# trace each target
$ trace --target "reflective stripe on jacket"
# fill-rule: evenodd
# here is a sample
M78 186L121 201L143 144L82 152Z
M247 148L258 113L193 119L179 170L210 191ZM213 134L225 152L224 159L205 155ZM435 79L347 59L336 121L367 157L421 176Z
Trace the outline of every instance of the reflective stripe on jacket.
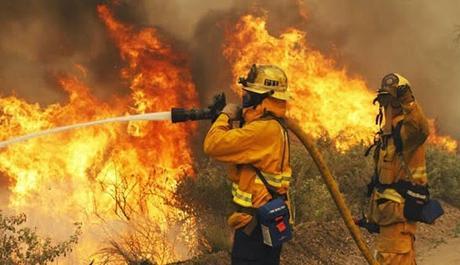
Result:
M286 194L291 176L291 169L289 161L289 146L287 133L276 119L264 116L268 111L277 117L283 118L286 110L285 102L271 98L266 98L256 109L250 108L244 110L245 125L240 128L233 128L227 115L221 114L211 127L204 141L204 152L218 161L229 163L230 167L227 177L233 182L232 189L233 201L239 206L257 208L268 202L272 198L258 177L251 164L260 170L270 185L276 188L279 193ZM234 213L229 219L230 225L236 228L242 227L251 220L243 213Z
M400 130L400 134L402 145L402 152L397 152L396 144L394 138L388 139L388 145L384 148L378 149L375 157L376 169L380 183L385 184L390 184L395 183L401 180L409 181L415 184L425 185L427 182L425 152L425 142L429 133L428 122L419 105L415 102L403 105L403 116L396 117L393 121L393 128L395 128L397 123L402 122ZM377 249L382 252L395 253L408 253L413 247L413 239L416 228L416 224L412 222L408 222L404 215L404 199L396 190L388 188L383 191L374 190L371 199L368 216L371 221L381 225L381 232L378 236L376 242Z
M402 122L400 129L400 133L402 145L402 152L398 153L394 138L389 138L387 147L379 149L376 158L376 170L381 184L390 184L395 183L401 180L410 181L415 184L425 185L427 183L425 149L425 142L429 133L428 122L419 106L416 102L412 102L403 106L403 115L395 118L393 122L395 128L397 123ZM381 193L377 194L375 200L383 198L401 203L404 199L392 189L388 189Z

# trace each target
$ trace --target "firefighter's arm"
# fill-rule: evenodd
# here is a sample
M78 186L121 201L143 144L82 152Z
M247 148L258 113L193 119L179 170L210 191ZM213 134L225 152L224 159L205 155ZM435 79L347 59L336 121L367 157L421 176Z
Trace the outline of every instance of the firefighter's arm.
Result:
M424 143L428 137L429 133L429 127L427 119L418 103L415 100L410 102L404 103L402 105L403 112L404 114L403 125L401 129L401 135L405 148L409 152L414 151L418 147Z
M401 135L403 142L404 147L406 151L411 152L424 143L428 137L429 133L429 127L428 122L421 108L417 102L416 102L411 89L409 86L402 86L398 87L397 94L398 100L400 101L402 108L404 117L403 121L403 125L401 129Z
M241 128L232 129L232 125L230 124L228 115L222 113L213 124L208 132L204 141L204 152L210 156L222 162L226 162L238 164L243 164L252 163L258 160L267 153L266 139L271 138L269 134L271 130L266 121L254 121Z

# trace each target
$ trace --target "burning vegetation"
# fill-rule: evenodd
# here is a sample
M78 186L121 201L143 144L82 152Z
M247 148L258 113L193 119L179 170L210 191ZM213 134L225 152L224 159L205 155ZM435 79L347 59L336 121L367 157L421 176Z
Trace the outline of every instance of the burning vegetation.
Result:
M226 34L226 40L224 44L223 53L232 66L232 73L235 80L249 69L254 62L261 64L268 64L275 62L288 73L289 81L289 89L293 99L290 103L288 116L298 122L306 132L310 133L317 138L322 136L331 137L337 149L344 151L361 142L370 143L374 134L379 128L372 122L378 112L377 107L372 107L370 103L376 97L372 89L368 87L363 79L359 77L350 77L346 70L338 67L334 60L325 56L308 45L308 37L306 33L294 28L289 28L278 36L274 36L269 33L266 26L267 17L254 16L249 14L241 17L235 27L230 29ZM445 147L448 151L455 151L457 147L457 142L450 137L439 136L432 121L432 134L429 142ZM232 89L238 93L241 89L235 84Z
M128 124L115 124L83 129L73 132L34 140L7 148L0 153L0 170L3 176L11 179L9 202L8 208L18 212L26 212L37 221L37 226L53 228L48 232L58 237L64 237L76 221L83 222L83 235L73 254L73 260L91 262L91 255L104 248L103 241L117 242L117 248L123 247L128 249L136 246L143 257L130 257L130 259L150 259L162 264L196 255L197 239L194 229L194 217L175 207L173 194L180 179L194 173L192 166L192 154L189 143L196 125L174 125L166 122L150 123L135 122ZM96 98L82 80L75 76L61 76L58 83L68 95L68 102L61 104L55 104L45 107L28 103L17 97L0 98L1 120L0 135L2 139L63 125L121 115L167 110L172 106L191 106L197 104L197 97L185 57L173 51L170 46L162 41L154 29L148 28L138 30L117 21L107 6L99 6L97 10L109 33L115 42L126 65L120 73L132 92L126 97L103 101ZM122 263L126 261L126 257L102 255L105 262Z
M8 210L14 212L27 212L36 226L57 238L67 238L75 221L82 222L82 236L67 262L122 264L146 260L161 264L187 259L200 253L201 245L208 245L197 227L197 215L177 205L184 203L175 196L178 188L186 177L200 175L194 168L195 159L191 144L196 138L197 124L172 124L168 122L132 122L128 124L114 124L82 129L11 146L0 151L0 176L9 179ZM378 110L371 105L375 93L360 76L352 76L333 59L310 47L307 33L299 29L289 28L276 37L267 31L267 17L246 13L226 29L221 52L229 64L233 81L245 74L252 64L276 64L286 71L293 100L289 107L289 117L295 120L318 140L327 138L329 151L335 155L349 152L355 158L360 147L371 142L374 134L379 128L373 123ZM100 100L84 82L87 70L83 64L76 66L83 75L60 75L57 80L67 96L67 101L43 107L14 96L0 98L0 140L58 126L122 115L164 111L176 106L188 108L199 105L198 94L185 53L178 52L169 41L153 28L139 28L119 21L108 6L101 5L96 8L98 14L125 65L120 72L121 78L130 91L127 96L115 96L108 100ZM459 145L453 138L438 136L433 120L429 143L455 153ZM313 175L298 191L308 191L316 180ZM233 85L233 92L239 93L238 85Z

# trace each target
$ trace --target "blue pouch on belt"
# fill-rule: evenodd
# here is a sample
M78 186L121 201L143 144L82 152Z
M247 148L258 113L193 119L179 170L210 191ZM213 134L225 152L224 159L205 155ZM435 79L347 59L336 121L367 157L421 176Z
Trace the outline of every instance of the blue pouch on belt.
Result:
M436 200L430 199L424 206L421 215L422 222L429 224L433 224L435 221L437 219L444 214L444 211L440 203Z
M257 213L263 237L264 243L269 246L276 247L289 240L292 238L292 233L291 228L289 222L290 215L289 214L289 210L285 202L281 197L276 199L272 200L263 206L257 209Z

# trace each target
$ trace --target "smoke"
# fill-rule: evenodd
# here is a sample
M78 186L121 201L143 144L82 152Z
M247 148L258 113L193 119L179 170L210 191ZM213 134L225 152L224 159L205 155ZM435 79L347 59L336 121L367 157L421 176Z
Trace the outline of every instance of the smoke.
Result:
M30 102L38 102L44 104L57 103L66 97L57 84L56 77L62 74L77 74L85 77L85 81L93 88L96 95L104 97L114 93L122 93L127 90L119 78L119 72L121 64L117 50L108 36L103 25L97 17L96 6L104 1L91 0L83 1L74 0L66 1L53 0L41 1L32 1L21 0L17 1L1 1L0 6L0 56L1 60L0 69L0 94L7 95L14 93ZM124 13L129 14L130 9ZM83 66L87 71L78 66Z
M210 11L198 22L192 40L194 61L194 75L202 95L209 98L209 93L236 80L229 80L228 67L220 54L224 24L230 25L243 13L256 10L259 6L264 9L268 15L268 29L275 36L288 27L295 27L307 32L308 42L315 48L336 59L341 67L346 68L350 74L363 77L371 88L377 88L383 76L391 72L397 72L408 78L412 84L416 98L420 101L427 115L436 119L442 132L460 138L460 110L457 106L457 102L460 97L460 55L459 29L460 19L457 14L460 4L447 0L433 2L428 0L416 1L405 0L373 1L362 0L341 2L333 0L320 1L314 0L302 1L233 1L233 6L227 10Z
M415 96L421 103L427 115L437 119L441 131L460 138L460 110L457 103L460 96L460 43L456 40L460 18L457 11L460 10L460 2L446 0L436 1L423 0L419 1L408 0L372 1L361 0L344 2L331 0L317 1L306 1L309 18L305 26L311 43L318 48L327 53L334 51L341 64L349 69L352 73L362 75L368 83L370 87L377 88L381 79L386 73L397 72L408 78L414 89Z
M230 68L221 54L221 50L225 28L232 25L240 15L250 11L268 14L268 28L272 34L277 35L289 26L305 30L310 44L324 53L337 59L340 67L346 67L351 74L362 76L371 88L376 88L384 75L390 72L397 72L407 77L414 87L416 98L420 101L429 117L436 117L443 132L460 138L460 111L456 103L460 96L460 43L455 41L458 33L460 3L447 0L434 1L424 0L391 0L387 1L367 0L346 1L324 0L254 1L234 0L211 1L205 0L139 0L135 1L117 0L112 5L118 18L126 22L141 26L154 26L171 38L175 46L189 54L192 73L203 103L209 101L212 95L218 91L228 91L231 81ZM76 0L62 1L57 0L35 1L20 0L0 2L0 59L0 94L7 95L14 93L30 101L46 104L57 102L65 98L55 81L58 73L81 73L76 64L82 65L88 70L85 80L97 96L104 97L127 92L127 86L119 76L119 71L123 66L115 46L108 36L96 13L96 5L108 1L96 0L80 1Z
M149 22L154 25L159 25L187 43L188 51L191 55L192 72L203 102L208 102L213 94L219 91L229 91L228 86L232 82L228 65L221 54L221 49L225 27L233 25L240 15L249 12L268 14L268 29L275 36L288 27L295 27L307 32L308 42L315 48L327 55L336 58L340 67L346 68L351 74L363 77L372 89L378 87L383 76L391 72L397 72L408 78L412 84L416 98L420 101L427 115L437 119L441 132L460 138L460 110L457 106L457 102L460 97L460 77L457 73L460 69L460 43L458 39L460 20L457 14L460 4L448 0L434 1L424 0L420 1L410 0L371 1L363 0L342 2L333 0L249 1L238 0L212 1L191 1L177 0L165 2L145 0L148 12Z

